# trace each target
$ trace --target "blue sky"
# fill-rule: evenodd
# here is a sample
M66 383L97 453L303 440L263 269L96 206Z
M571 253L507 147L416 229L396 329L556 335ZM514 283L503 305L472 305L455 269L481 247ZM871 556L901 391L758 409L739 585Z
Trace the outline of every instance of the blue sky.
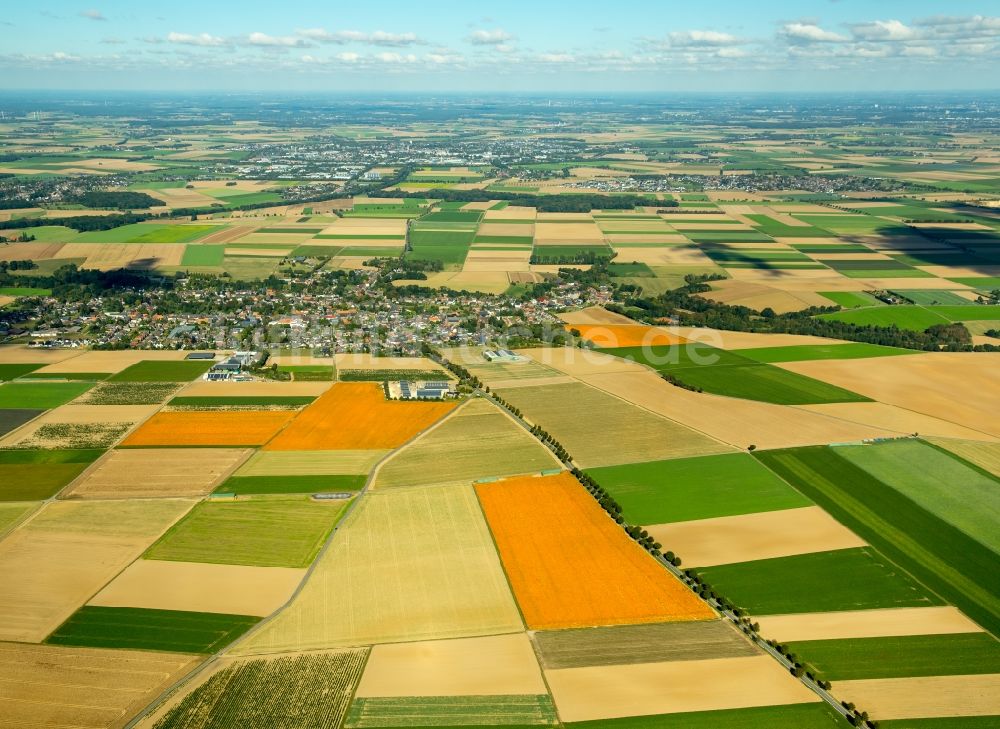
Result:
M154 2L40 0L34 3L4 3L0 24L5 44L0 49L0 89L286 90L290 91L581 92L981 90L1000 88L1000 2L976 0L764 0L739 2L651 0L497 1L420 0L237 2L230 0L162 0Z

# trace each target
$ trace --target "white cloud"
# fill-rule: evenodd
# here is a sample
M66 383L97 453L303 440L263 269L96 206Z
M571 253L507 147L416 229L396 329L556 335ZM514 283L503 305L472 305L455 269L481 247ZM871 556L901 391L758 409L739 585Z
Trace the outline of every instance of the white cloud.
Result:
M936 49L932 46L920 45L918 46L907 46L902 49L901 55L909 57L936 57L938 54Z
M785 24L780 31L780 35L793 42L846 42L848 38L839 34L824 29L815 24L794 22Z
M249 45L267 47L305 47L311 45L305 40L291 36L271 36L261 32L254 32L247 36L246 41Z
M361 57L358 53L352 52L341 52L336 55L337 59L343 62L350 63L354 63L358 61Z
M708 45L712 46L733 45L740 44L742 41L737 37L727 33L717 31L705 30L691 30L689 31L670 32L668 36L671 44L677 46L687 46Z
M891 19L886 21L877 20L872 22L855 24L851 26L852 32L856 38L867 41L903 41L917 38L919 33L898 20Z
M538 55L537 59L542 63L559 64L566 64L575 62L575 58L573 55L565 53L543 53Z
M94 9L90 9L79 12L79 16L96 21L107 21L106 17L98 10Z
M511 34L500 28L492 30L487 30L479 29L472 32L467 39L472 45L490 45L497 46L504 45L515 38Z
M417 35L411 32L401 33L393 33L380 30L369 33L353 30L329 31L322 28L311 28L296 31L299 36L316 42L336 44L359 43L379 46L402 47L425 43Z
M193 34L170 32L166 37L167 42L176 44L209 47L223 46L228 45L228 41L222 37L210 35L209 33ZM151 42L160 42L159 39L147 39Z

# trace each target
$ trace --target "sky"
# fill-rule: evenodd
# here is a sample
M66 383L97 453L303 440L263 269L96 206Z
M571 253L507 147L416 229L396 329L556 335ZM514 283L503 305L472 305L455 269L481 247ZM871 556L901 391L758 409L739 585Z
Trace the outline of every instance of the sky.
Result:
M779 0L734 1L692 0L497 0L406 0L285 0L281 2L218 0L170 0L154 2L108 0L37 0L33 2L4 2L0 22L0 90L65 90L399 92L505 92L510 93L790 91L872 92L885 91L995 90L1000 87L1000 2L996 0Z

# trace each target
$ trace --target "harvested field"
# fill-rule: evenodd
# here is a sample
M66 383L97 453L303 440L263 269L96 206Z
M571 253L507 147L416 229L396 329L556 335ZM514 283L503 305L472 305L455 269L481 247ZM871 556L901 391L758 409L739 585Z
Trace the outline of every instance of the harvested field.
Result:
M38 373L93 372L104 372L117 373L143 360L155 360L176 361L183 360L190 351L142 350L110 350L106 351L96 350L71 350L72 354L39 370Z
M0 694L6 699L0 702L0 725L20 729L56 729L70 727L77 729L102 729L123 727L133 715L196 665L197 661L193 656L158 652L124 651L1 643L0 648Z
M366 474L391 451L385 450L345 450L343 451L258 451L234 474L239 477L329 475L347 475Z
M313 561L346 505L344 500L316 501L299 496L249 498L230 501L201 502L154 544L144 555L147 559L272 567L306 568Z
M124 447L172 446L255 446L265 444L296 415L292 411L206 411L181 411L177 412L159 412L154 415L122 442Z
M53 632L45 641L50 644L108 648L122 648L208 654L220 650L244 633L258 621L257 617L226 614L135 608L84 606Z
M634 373L598 374L579 377L583 382L662 416L678 422L709 437L738 448L754 444L761 449L835 442L847 442L870 438L896 436L896 432L826 416L795 407L693 392L670 385L652 371ZM720 452L725 447L719 446L714 452Z
M958 456L966 461L986 470L995 475L1000 477L1000 443L994 442L984 442L973 440L957 440L950 438L924 438L929 442Z
M177 395L184 397L290 397L317 396L328 390L331 384L324 382L286 382L258 381L250 382L197 380L185 386Z
M82 503L59 502L48 504L26 524L16 530L0 543L0 582L5 586L0 598L0 639L30 642L39 642L128 564L192 505L188 500L163 500L132 502L113 501Z
M981 632L982 628L978 626L956 608L948 606L812 613L766 616L759 619L762 635L782 642L920 635L945 635Z
M505 399L524 412L528 419L550 432L573 456L582 467L590 467L725 452L728 447L675 422L660 417L587 385L576 383L507 389L499 392ZM590 416L595 413L602 413L599 419ZM608 433L614 433L616 438L609 438Z
M641 325L598 325L576 324L567 327L579 331L582 338L600 348L608 348L632 346L668 345L681 343L685 340L662 329Z
M555 476L514 478L475 486L515 594L529 628L541 630L573 627L711 619L715 615L710 609L625 534L571 475L565 473ZM588 544L586 551L578 548L580 543Z
M257 226L253 225L237 225L233 226L225 227L202 238L200 242L204 244L219 244L232 242L241 237L253 232Z
M945 438L970 438L972 443L977 439L989 439L991 436L955 423L892 405L876 402L865 403L832 403L797 406L802 409L823 415L876 428L901 435L909 435L915 433L938 436Z
M619 503L626 521L631 524L661 524L702 520L764 511L795 510L810 505L810 501L746 453L727 453L718 455L692 458L680 458L654 462L629 464L592 469L586 471Z
M134 562L87 603L92 606L140 608L260 616L267 616L282 606L291 596L305 575L305 569L179 562L140 559Z
M263 628L234 649L241 654L476 636L520 631L524 628L471 486L390 490L367 493L341 526L293 603Z
M21 521L35 510L39 505L34 502L9 502L7 503L0 503L0 537L4 536L18 525Z
M646 527L653 537L681 557L687 566L708 566L866 546L865 542L816 505L801 508L714 518L666 524L651 525Z
M921 718L944 718L1000 715L1000 674L980 675L874 679L837 682L836 690L838 698L863 706L877 720Z
M0 362L7 364L42 364L49 366L80 355L78 350L29 347L25 345L2 345L0 349ZM0 260L4 260L1 256Z
M62 449L105 449L110 447L124 435L133 424L126 422L110 423L80 422L61 423L52 413L48 413L4 437L0 442L0 448L31 450Z
M860 364L852 361L822 361L787 363L778 366L840 386L846 386L861 394L876 400L956 423L994 437L1000 437L1000 389L994 387L991 378L992 370L983 364L992 360L993 355L977 353L925 353L907 356L871 359Z
M593 306L587 308L558 315L558 317L568 324L574 325L579 324L610 325L637 325L637 322L625 316L609 311L598 306Z
M265 450L336 450L389 449L398 447L448 413L455 405L451 402L386 401L381 385L374 383L337 383L299 414L265 446Z
M817 702L820 698L782 668L769 656L760 656L559 669L546 671L545 675L556 704L560 719L564 722L588 721L628 716L660 714Z
M695 660L759 655L759 651L736 629L723 620L636 625L535 632L532 637L543 668L547 670L596 666Z
M155 729L210 729L221 726L242 727L265 727L269 729L300 729L305 726L320 729L335 729L340 726L363 667L366 650L275 657L234 662L218 671L172 707L155 723Z
M547 692L531 643L523 632L517 634L460 639L377 645L372 650L356 693L357 697L487 696L531 694L543 694Z
M441 423L396 454L381 467L374 485L378 488L395 486L422 485L460 481L469 482L477 479L535 472L562 467L552 453L506 414L486 399L475 399L457 410Z
M664 714L652 716L638 716L578 723L571 725L575 729L834 729L841 726L842 716L826 703L795 704ZM939 727L921 727L921 729L943 729ZM983 729L979 727L969 727L966 729Z
M122 449L109 452L103 460L65 494L62 498L131 498L194 497L206 495L248 456L249 451L244 449L211 449L207 448L179 449Z

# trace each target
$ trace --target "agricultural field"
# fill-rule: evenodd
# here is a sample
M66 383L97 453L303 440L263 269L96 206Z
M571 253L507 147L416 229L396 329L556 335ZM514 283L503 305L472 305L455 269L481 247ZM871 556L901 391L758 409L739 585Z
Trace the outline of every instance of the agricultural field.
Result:
M109 382L188 382L198 377L211 367L213 361L167 361L149 360L138 362L117 373L110 378Z
M48 636L46 643L56 645L167 651L179 653L212 653L227 645L258 622L256 617L247 616L152 609L84 606Z
M270 567L306 567L312 562L347 504L343 501L316 502L301 496L277 496L201 502L146 552L145 559L214 563Z
M295 413L288 411L186 411L158 412L146 421L122 442L122 447L231 447L263 445L291 421Z
M240 655L476 636L521 631L523 626L472 486L427 487L387 489L366 494L349 514L318 561L310 577L291 605L234 649ZM326 616L336 614L341 618L332 622Z
M499 389L499 395L524 412L526 418L550 432L576 459L581 466L592 467L718 453L730 449L693 430L624 402L597 389L580 383L562 384ZM615 438L609 438L608 433L615 433Z
M92 463L102 455L102 450L0 450L0 501L23 501L47 499L57 493L81 474Z
M374 483L375 487L410 486L459 481L469 482L479 479L534 472L561 467L553 455L532 436L495 405L484 399L475 399L458 409L439 425L399 452L382 466Z
M51 409L67 403L83 394L94 385L87 383L64 382L8 382L0 386L0 409Z
M103 405L134 405L157 404L163 403L175 392L179 389L179 384L172 382L149 382L116 381L112 382L100 382L86 393L79 399L80 404Z
M235 726L275 729L295 729L306 726L322 729L337 729L344 717L367 656L364 650L268 657L234 662L221 669L171 707L155 724L155 729L207 729L218 726L219 717L224 717Z
M715 614L626 535L596 503L573 476L565 473L556 476L524 477L477 484L476 489L506 571L528 627L537 630L602 625L712 619ZM577 549L578 543L587 543L587 550Z
M373 383L338 383L304 409L265 446L265 450L344 450L389 449L398 447L431 425L454 408L454 403L446 402L388 401L380 385ZM343 423L350 423L350 427L344 427Z
M364 729L380 727L420 726L425 724L439 727L450 726L462 727L477 726L558 726L558 721L552 700L546 693L537 695L433 696L406 698L373 698L359 697L354 700L344 725L346 729Z
M0 642L0 694L6 699L0 703L0 724L11 727L36 727L43 729L71 726L83 729L100 729L123 726L134 715L198 663L194 656L162 652L111 650Z

